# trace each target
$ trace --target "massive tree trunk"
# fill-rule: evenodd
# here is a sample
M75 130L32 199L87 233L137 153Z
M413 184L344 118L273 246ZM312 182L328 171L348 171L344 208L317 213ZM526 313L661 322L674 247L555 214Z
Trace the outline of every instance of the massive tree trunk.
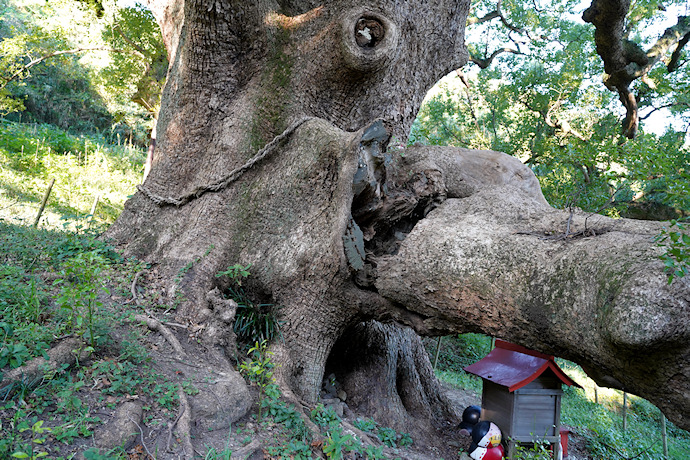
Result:
M601 382L638 392L659 404L680 426L690 426L682 414L690 412L687 288L681 281L666 288L651 237L659 226L626 222L595 225L596 237L587 231L581 240L542 240L535 232L566 230L556 225L569 217L548 207L530 170L504 154L456 150L420 149L391 153L385 151L391 134L404 141L426 90L439 78L467 61L463 36L469 1L410 2L383 0L375 2L239 1L222 2L187 0L182 11L161 3L156 6L172 59L158 123L158 145L149 176L107 235L127 253L160 265L170 280L170 289L185 295L178 316L191 321L220 324L206 294L224 282L213 275L235 263L252 264L249 289L260 300L282 305L283 341L274 345L281 384L309 403L316 402L326 366L333 368L360 409L393 420L410 415L437 419L450 415L410 329L380 325L396 321L426 335L477 330L579 361ZM208 346L226 343L229 331L209 326L205 339ZM361 379L373 369L383 370L370 378L383 387L369 392ZM647 346L655 346L648 359L631 362L630 358ZM653 386L668 388L663 397L651 393ZM665 367L649 367L663 357ZM580 219L572 223L571 231L579 231ZM679 322L669 322L672 307Z

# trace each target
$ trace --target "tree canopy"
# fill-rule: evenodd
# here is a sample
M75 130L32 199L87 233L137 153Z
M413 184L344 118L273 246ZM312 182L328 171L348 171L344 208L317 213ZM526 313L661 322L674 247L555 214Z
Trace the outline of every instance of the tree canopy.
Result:
M570 1L551 1L531 4L523 2L477 2L468 21L468 45L471 63L444 79L437 90L430 94L412 130L411 142L490 149L511 153L533 168L539 179L549 202L559 207L574 205L590 211L647 218L671 219L684 216L688 211L686 166L688 153L687 133L690 126L687 53L682 40L666 50L665 61L674 63L671 69L658 59L630 85L636 93L642 126L635 139L629 140L617 129L627 115L621 115L616 96L601 83L604 66L593 39L594 29L577 15L585 5ZM655 3L636 2L632 7L625 25L625 39L660 53L654 45L669 23L686 21L672 16L688 8L683 2L668 3L662 11ZM661 111L667 116L655 119Z

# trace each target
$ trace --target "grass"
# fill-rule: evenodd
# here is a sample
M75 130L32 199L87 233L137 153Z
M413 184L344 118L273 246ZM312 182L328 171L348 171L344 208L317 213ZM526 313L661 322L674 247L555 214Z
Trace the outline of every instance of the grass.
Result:
M70 368L62 368L38 380L0 383L0 458L69 458L72 454L60 452L81 440L88 439L101 422L95 412L104 405L111 407L132 395L146 395L147 411L174 417L178 403L176 385L154 370L139 337L131 337L115 350L107 335L113 324L121 324L131 310L113 311L101 302L109 296L105 282L126 293L134 273L141 268L137 263L123 259L106 242L96 239L101 226L113 222L122 209L124 202L140 180L144 153L128 146L109 145L96 138L70 134L48 125L25 125L0 120L0 375L42 356L64 336L80 336L92 351L91 356ZM32 227L43 192L53 177L55 185L39 228ZM104 455L92 452L88 458L125 458L124 453L115 451ZM88 222L87 216L96 196L101 197L92 223Z
M136 185L141 181L145 152L130 145L111 145L96 136L76 135L68 133L50 125L24 124L0 120L0 219L19 224L32 224L35 218L43 196L51 180L56 179L40 225L50 228L68 227L73 230L87 227L86 219L97 196L98 203L93 220L95 224L111 224L119 214L128 196L134 193Z
M589 449L596 458L620 458L663 459L661 436L661 412L650 402L634 395L627 394L627 428L623 431L623 392L614 389L598 387L576 364L559 359L559 365L569 376L577 381L584 388L567 387L563 398L562 423L576 427L582 427L577 431L587 440ZM690 452L690 434L667 421L666 424L669 454L668 459L687 459ZM597 393L598 405L595 401L595 388Z
M177 385L154 369L139 335L133 332L116 348L111 347L108 333L115 324L121 324L134 308L115 311L102 304L105 281L119 289L126 291L134 272L140 269L140 264L123 259L106 243L89 234L14 225L0 221L0 372L6 372L42 355L63 336L83 336L85 346L92 348L92 355L71 368L64 367L35 381L3 382L0 386L0 458L39 458L44 452L51 458L70 458L55 453L91 436L101 421L96 414L99 407L114 407L121 401L136 395L146 401L146 410L173 419L178 407ZM125 458L123 453L116 452L99 458ZM185 391L191 392L195 389L189 383Z
M574 434L583 438L593 459L620 459L661 460L665 458L662 451L660 420L661 414L658 408L645 399L628 394L627 427L623 430L622 411L623 393L618 390L598 387L576 363L558 359L559 366L584 388L565 387L562 402L561 423L574 428ZM458 388L470 389L481 395L481 379L466 373L462 368L484 357L489 351L490 338L477 334L443 337L436 374L440 380ZM669 459L686 460L690 451L690 434L667 421L666 425L668 440ZM433 362L436 344L435 340L425 343ZM595 403L595 387L599 404Z

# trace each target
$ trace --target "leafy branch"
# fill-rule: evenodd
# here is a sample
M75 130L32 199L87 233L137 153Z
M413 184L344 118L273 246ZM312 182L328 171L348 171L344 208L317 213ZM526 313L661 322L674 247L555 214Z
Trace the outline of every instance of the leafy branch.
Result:
M688 228L682 223L672 219L669 229L663 228L655 239L659 247L665 248L665 252L658 257L664 262L664 268L668 276L668 284L671 284L674 278L680 278L685 276L690 270L690 236L684 231ZM672 230L675 226L679 231Z

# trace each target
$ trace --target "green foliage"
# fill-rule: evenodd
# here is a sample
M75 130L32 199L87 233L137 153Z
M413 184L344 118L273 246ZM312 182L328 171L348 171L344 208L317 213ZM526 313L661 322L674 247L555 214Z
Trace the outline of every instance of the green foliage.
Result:
M43 195L52 177L55 181L41 225L56 228L68 227L82 231L99 228L99 222L112 223L122 210L125 201L140 181L145 152L129 147L110 146L99 136L73 135L49 125L29 125L0 121L0 180L3 192L0 196L0 217L17 222L33 222ZM96 196L101 197L93 217L88 215Z
M690 235L687 234L684 224L674 220L670 222L670 229L663 228L660 233L655 239L660 247L664 248L664 253L658 257L664 262L665 269L668 276L668 283L671 284L674 278L680 278L685 276L690 270ZM674 227L680 231L672 231Z
M551 460L553 457L553 453L549 448L549 443L536 442L531 445L526 446L520 444L516 445L515 450L511 458L514 460Z
M256 384L259 390L258 403L258 410L257 421L260 422L262 418L262 412L264 405L264 398L276 391L275 380L273 376L273 369L275 365L272 361L273 352L268 351L268 342L265 340L261 342L256 342L254 346L249 351L250 359L246 360L239 365L240 372L246 376L252 382Z
M240 264L236 264L228 267L227 270L217 273L215 277L221 277L226 276L230 279L231 283L235 284L240 287L242 286L242 280L250 275L249 269L252 265L250 264L243 266Z
M84 458L87 460L116 460L121 457L119 457L111 454L115 449L105 453L101 453L98 448L92 447L85 451L84 452Z
M227 277L230 283L227 289L229 297L233 299L238 305L234 325L234 330L239 340L246 343L269 342L280 335L280 322L278 318L280 307L270 303L256 303L249 297L242 284L244 279L250 276L249 269L251 265L236 264L223 271L217 273L215 277Z
M17 0L5 5L0 23L0 114L9 114L13 120L51 123L72 131L87 132L111 130L113 143L125 139L138 145L146 145L159 104L160 94L167 70L167 56L158 27L149 11L140 6L117 8L112 3L103 8L85 8L77 2L55 1L40 3Z
M266 450L272 458L281 458L297 460L309 460L313 458L311 450L308 444L300 440L290 439L287 443L279 446L267 446Z
M382 443L390 447L395 448L399 447L402 448L408 447L412 445L413 441L409 434L405 433L397 433L394 429L387 427L382 427L372 419L368 418L358 419L355 421L354 426L363 431L369 433L377 434L376 435Z
M43 433L48 433L52 430L46 427L42 427L44 422L39 420L34 423L31 427L23 427L19 429L20 433L31 430L31 438L29 444L29 448L28 452L24 451L13 452L12 457L20 459L28 459L32 460L47 456L49 452L38 450L39 446L47 440Z
M622 393L616 390L599 388L599 404L595 404L593 397L594 384L577 365L560 359L559 366L586 388L566 387L562 401L562 410L561 423L576 427L576 432L583 437L593 458L639 458L649 460L663 460L660 433L660 411L647 400L628 394L629 405L627 413L627 430L622 430ZM669 459L678 460L685 459L690 448L690 433L667 423Z
M594 46L591 27L571 13L580 6L572 0L553 0L533 3L501 2L501 11L511 28L499 19L469 22L467 36L468 49L475 63L491 56L494 50L508 48L518 53L497 53L487 67L478 71L471 65L444 78L428 95L411 130L409 143L456 146L501 151L515 156L532 168L540 182L547 201L558 208L578 207L584 210L618 216L665 220L689 214L688 144L683 122L662 135L647 133L644 118L641 132L633 142L619 135L618 100L599 80L603 70ZM650 86L636 81L642 115L659 106L671 107L678 119L690 119L690 106L687 102L688 65L669 75L659 65L651 74ZM667 27L658 25L664 14L650 1L632 6L628 27L631 39L646 46ZM472 14L480 18L496 9L495 1L481 0L473 4ZM648 28L654 32L642 34Z
M209 449L204 457L205 460L230 460L232 456L232 451L228 449L219 452L214 448Z
M64 278L58 280L56 284L61 286L61 290L57 300L59 307L69 312L68 323L74 333L78 335L88 334L89 342L92 349L96 349L98 337L97 333L96 314L102 305L98 298L101 292L109 293L102 283L102 274L108 261L97 251L89 252L80 253L65 262L63 272Z
M360 430L366 432L373 432L377 429L378 425L373 419L369 418L361 418L354 421L353 425Z
M322 404L318 404L311 412L310 417L313 422L323 429L331 429L338 426L340 422L340 420L335 411L332 407L326 407Z
M159 29L151 12L140 5L118 9L110 25L103 30L103 40L115 49L126 51L112 54L112 64L102 69L100 74L104 84L110 88L115 100L123 107L130 102L138 104L155 117L160 104L160 96L167 72L168 65L167 54Z
M342 460L347 451L349 452L357 450L357 440L350 434L343 434L342 429L338 428L329 431L325 442L322 449L328 459L338 460Z
M0 22L0 64L0 113L5 114L20 110L24 121L46 122L75 130L88 131L108 128L113 121L100 96L93 87L91 71L80 62L81 53L64 51L78 49L76 37L70 35L80 28L83 33L90 27L83 14L75 14L74 6L65 8L66 4L26 5L24 1L11 2L4 12L9 20ZM63 28L60 18L50 17L57 13L73 16L71 28Z
M0 317L0 369L7 366L14 368L35 357L44 356L55 336L65 335L74 327L94 339L92 345L97 343L98 330L95 310L98 306L99 279L107 263L118 261L120 257L106 244L84 235L77 235L64 232L40 230L27 227L9 225L0 221ZM50 289L37 274L44 271L52 271L61 264L65 264L61 284L63 288L63 303L75 312L66 319L49 301Z

